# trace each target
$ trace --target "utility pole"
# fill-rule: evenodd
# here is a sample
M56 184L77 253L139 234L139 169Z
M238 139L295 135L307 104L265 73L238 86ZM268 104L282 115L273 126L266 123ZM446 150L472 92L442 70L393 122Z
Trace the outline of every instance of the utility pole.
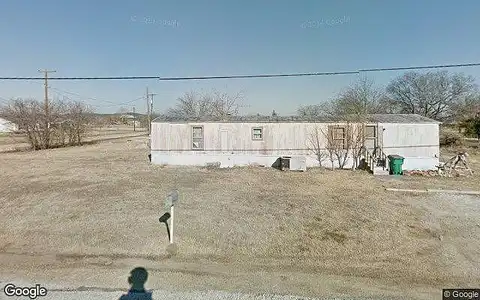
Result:
M148 94L150 95L150 113L149 130L150 135L151 133L152 126L151 126L153 110L153 97L157 94L152 93Z
M133 123L133 127L135 133L136 130L136 120L135 107L133 107L133 118L134 116Z
M54 73L57 71L44 69L45 70L38 70L39 72L44 73L44 99L45 119L45 137L44 144L45 142L45 147L48 147L50 142L50 136L49 132L50 124L50 112L48 94L48 74L50 73Z
M158 94L150 93L150 113L152 116L153 112L153 100L155 95L156 95Z
M147 86L146 90L147 112L147 116L148 130L149 135L150 133L151 120L150 111L149 94L149 92L148 88Z
M150 93L149 94L148 88L147 86L147 102L148 120L148 131L150 135L151 133L151 125L153 109L153 96L157 95L158 94Z

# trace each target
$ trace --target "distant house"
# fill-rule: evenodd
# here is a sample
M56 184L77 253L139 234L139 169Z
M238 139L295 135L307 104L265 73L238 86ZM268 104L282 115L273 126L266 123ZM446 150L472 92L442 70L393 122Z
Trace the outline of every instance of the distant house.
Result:
M300 157L306 161L307 167L318 166L318 160L311 143L313 133L320 131L325 134L318 136L317 145L320 149L327 149L331 143L345 145L347 137L346 131L350 123L340 117L334 118L303 119L299 117L268 117L256 116L255 118L237 117L230 117L226 120L207 119L203 120L169 120L165 117L159 117L152 121L151 146L151 160L153 164L203 166L209 164L218 164L222 167L244 166L254 164L273 166L279 157ZM414 114L386 114L382 115L370 115L360 124L363 128L362 146L367 150L363 159L372 163L371 157L384 159L383 165L388 165L384 158L390 155L399 155L405 157L403 170L434 170L439 162L439 126L440 122ZM348 162L344 167L349 168L355 164L350 153L347 158ZM374 173L378 166L369 166ZM329 165L328 158L324 165ZM337 160L334 164L339 165Z
M15 124L3 118L0 118L0 132L2 133L6 133L18 131L18 125Z
M135 126L139 127L140 126L140 122L137 117L133 115L125 114L126 115L121 115L120 118L123 124L129 125L133 126L135 122Z
M123 120L131 120L135 119L135 116L131 115L127 115L129 114L125 115L121 115L120 118Z

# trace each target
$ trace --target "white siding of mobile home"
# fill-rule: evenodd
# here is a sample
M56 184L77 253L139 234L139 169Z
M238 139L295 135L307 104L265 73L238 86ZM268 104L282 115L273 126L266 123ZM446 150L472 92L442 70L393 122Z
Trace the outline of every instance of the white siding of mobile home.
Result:
M235 122L227 123L208 122L204 123L168 123L152 122L151 159L154 164L203 166L208 163L220 163L222 167L243 166L253 164L270 166L281 156L305 156L308 167L318 166L318 162L312 150L308 150L311 146L309 141L316 128L327 132L329 125L336 125L331 123L296 123L292 122L284 123L239 123ZM397 124L374 124L383 129L382 139L385 154L397 154L405 157L404 170L433 170L438 163L439 149L438 131L439 125L434 123L418 124ZM192 126L204 126L204 150L192 150ZM255 126L263 128L263 141L252 140L252 130ZM321 136L321 147L326 147L326 139ZM328 158L323 162L323 166L331 166ZM350 168L353 162L350 158L345 167ZM334 161L334 166L338 168L338 163Z
M152 139L151 148L152 162L156 164L187 165L193 165L202 166L208 163L220 162L222 167L242 166L256 164L270 166L281 156L305 156L309 167L318 166L318 162L309 144L309 139L316 128L326 131L330 124L320 123L295 123L183 123L179 124L159 123L152 123ZM204 126L204 151L198 150L192 150L192 126ZM263 141L252 140L252 130L256 127L261 127L263 131ZM321 147L326 147L325 140L321 139ZM330 161L324 161L324 165L330 165ZM222 137L227 139L222 141Z
M382 124L384 129L383 134L383 145L384 153L388 155L393 154L397 154L405 157L403 170L434 170L439 162L439 124L433 123L411 124L405 124Z

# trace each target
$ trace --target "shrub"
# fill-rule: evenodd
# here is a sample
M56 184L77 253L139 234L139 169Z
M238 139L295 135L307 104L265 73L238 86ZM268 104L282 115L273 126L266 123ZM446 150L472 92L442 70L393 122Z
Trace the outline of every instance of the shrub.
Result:
M455 146L462 146L463 144L463 137L460 133L453 131L448 130L444 130L440 132L440 146L444 146L448 147Z
M461 123L460 127L464 130L466 136L471 137L480 138L480 117L478 117L474 118L468 119Z

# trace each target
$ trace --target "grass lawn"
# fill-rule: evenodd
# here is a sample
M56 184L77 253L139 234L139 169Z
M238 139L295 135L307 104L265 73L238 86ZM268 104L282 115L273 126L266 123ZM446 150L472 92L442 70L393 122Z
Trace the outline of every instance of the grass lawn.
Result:
M115 125L113 126L108 126L100 128L92 128L85 137L84 140L86 142L91 142L120 137L147 134L147 130L144 128L137 128L134 132L133 127L122 125ZM6 152L26 150L30 149L30 145L28 142L27 136L25 134L15 133L0 133L0 152Z
M351 289L362 280L373 287L377 281L386 284L392 289L419 284L429 287L474 286L480 278L480 197L437 194L410 194L387 192L386 187L417 188L480 189L480 155L472 148L470 162L475 174L470 177L378 177L359 171L335 171L311 169L304 173L283 172L267 168L237 168L216 170L188 167L163 167L150 165L147 158L146 137L139 137L126 140L116 140L93 145L33 152L1 153L0 196L0 273L15 272L21 275L50 273L56 278L68 271L92 268L105 271L113 265L127 270L135 259L147 267L174 270L189 270L189 280L177 284L193 288L195 277L207 281L224 268L243 274L263 271L267 282L269 273L294 278L291 274L298 273L303 283L285 282L278 286L306 295L318 295L320 276L340 276L345 280L351 277ZM163 253L168 240L158 218L163 212L163 201L166 194L175 187L182 194L175 216L175 234L180 253L174 258L167 258ZM210 279L226 289L243 289L255 291L262 288L241 286L240 279L227 272L229 280ZM120 279L105 277L105 284Z

